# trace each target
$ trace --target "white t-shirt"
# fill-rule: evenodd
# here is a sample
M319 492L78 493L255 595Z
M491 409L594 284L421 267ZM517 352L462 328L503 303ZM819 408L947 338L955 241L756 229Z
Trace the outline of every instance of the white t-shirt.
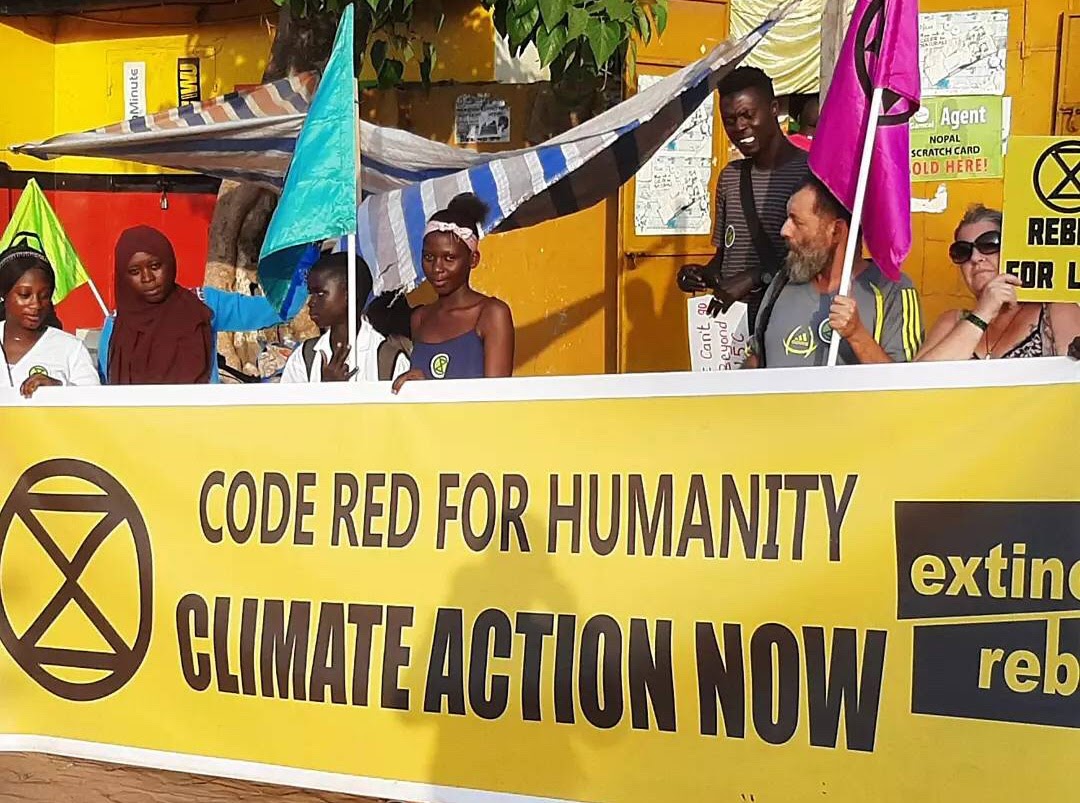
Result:
M302 351L302 344L296 347L286 362L281 379L282 383L322 382L321 373L324 356L327 363L331 359L333 351L330 342L330 332L326 331L316 342L314 359L309 377L307 373ZM378 366L378 349L385 338L364 318L357 334L357 363L359 370L351 381L379 381ZM408 358L403 354L399 354L395 362L392 379L409 370L410 364Z
M58 380L65 386L100 385L100 379L89 353L81 341L73 335L52 327L47 327L37 342L16 364L8 364L5 359L0 371L0 386L19 388L29 376L45 372L48 377ZM4 323L0 321L0 345L3 341Z

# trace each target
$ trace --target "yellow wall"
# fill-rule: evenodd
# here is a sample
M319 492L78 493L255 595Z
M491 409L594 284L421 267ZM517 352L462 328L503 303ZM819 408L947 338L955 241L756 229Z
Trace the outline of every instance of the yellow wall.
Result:
M3 58L5 78L0 85L0 148L14 143L31 141L50 136L55 133L55 104L56 68L55 49L51 43L55 26L49 19L26 20L19 26L0 23L0 53L5 54ZM0 152L0 161L6 161L14 167L29 163L41 165L39 161Z
M0 146L103 126L123 119L122 74L124 61L146 62L147 109L150 113L177 106L176 65L178 57L197 56L201 59L202 97L208 98L231 91L238 84L260 83L273 32L267 25L275 18L272 4L259 1L233 5L227 21L195 22L193 8L179 7L51 18L9 18L0 23L0 48L18 55L8 61L3 93L19 93L18 107L25 109L33 125L16 125L6 114L0 125ZM159 169L112 160L67 158L46 162L6 153L3 158L13 169L100 174L160 173ZM50 86L31 93L26 86L40 85L40 64L48 64L53 79Z
M1061 16L1069 7L1070 0L920 0L920 11L929 12L1008 8L1010 13L1006 93L1013 98L1012 135L1047 135L1052 133L1056 102L1055 96ZM1000 207L1003 199L1001 180L947 182L948 207L944 214L913 213L913 249L905 268L921 291L927 328L945 310L970 305L971 298L956 269L947 258L948 245L952 242L955 227L967 206L977 202ZM937 188L937 182L913 184L916 196L931 197Z

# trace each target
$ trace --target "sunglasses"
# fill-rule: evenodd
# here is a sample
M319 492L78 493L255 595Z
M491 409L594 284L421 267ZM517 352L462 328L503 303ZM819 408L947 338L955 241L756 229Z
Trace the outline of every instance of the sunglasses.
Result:
M961 265L971 259L976 249L982 255L990 255L999 253L1001 246L1001 231L989 231L979 236L973 241L956 241L949 247L949 257L954 264Z

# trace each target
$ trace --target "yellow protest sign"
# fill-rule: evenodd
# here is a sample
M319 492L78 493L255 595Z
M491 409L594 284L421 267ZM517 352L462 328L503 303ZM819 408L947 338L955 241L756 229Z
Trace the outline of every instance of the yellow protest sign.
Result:
M1006 161L1001 270L1019 277L1023 283L1017 295L1023 301L1046 302L1080 302L1080 137L1011 137Z
M32 404L0 397L6 433L0 490L0 749L32 749L410 800L481 801L835 800L1068 800L1076 795L1071 762L1080 745L1080 451L1063 434L1075 426L1078 381L1074 365L1063 359L774 373L473 383L487 402L424 403L383 403L346 404L364 389L328 388L321 404L302 403L297 389L239 389L226 407L214 388L118 391L116 406L71 407L82 391L43 393ZM991 409L1026 422L1021 440L972 425ZM544 395L542 402L514 399L519 390Z

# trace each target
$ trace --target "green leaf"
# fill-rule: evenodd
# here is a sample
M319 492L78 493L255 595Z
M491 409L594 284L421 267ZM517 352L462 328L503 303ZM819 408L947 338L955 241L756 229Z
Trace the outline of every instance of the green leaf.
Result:
M373 12L377 12L380 4L380 0L367 0L367 5L371 8Z
M602 5L607 14L611 19L625 22L629 22L632 18L634 3L629 0L603 0Z
M401 61L394 59L386 59L378 71L378 83L379 87L384 89L391 88L397 85L401 82L404 71L404 65Z
M412 61L415 57L415 52L411 44L406 41L401 49L403 57L405 61Z
M663 33L667 26L668 18L668 4L667 0L659 0L652 8L653 15L656 22L656 31L658 35Z
M548 31L551 31L563 20L567 13L567 0L539 0L538 4L543 22Z
M611 21L601 21L592 17L586 27L586 34L597 68L602 69L606 66L624 38L624 27L617 22Z
M635 4L633 10L634 18L639 36L646 45L651 41L652 35L652 24L647 12L643 6Z
M512 46L516 47L528 41L533 30L539 20L540 14L539 8L534 4L523 14L516 16L512 14L507 19L507 32Z
M637 58L637 42L631 39L628 44L626 55L626 67L628 78L632 81L636 78Z
M435 47L429 42L424 42L423 47L423 56L419 66L422 82L426 85L430 84L432 72L436 62L436 54Z
M567 29L561 25L551 30L541 27L538 31L536 37L536 45L541 61L541 66L548 66L561 54L567 42Z
M582 8L575 6L571 6L568 12L567 41L573 41L582 35L585 31L590 18L588 12Z
M372 65L377 74L380 71L386 58L387 44L385 40L379 39L372 43L370 52Z

